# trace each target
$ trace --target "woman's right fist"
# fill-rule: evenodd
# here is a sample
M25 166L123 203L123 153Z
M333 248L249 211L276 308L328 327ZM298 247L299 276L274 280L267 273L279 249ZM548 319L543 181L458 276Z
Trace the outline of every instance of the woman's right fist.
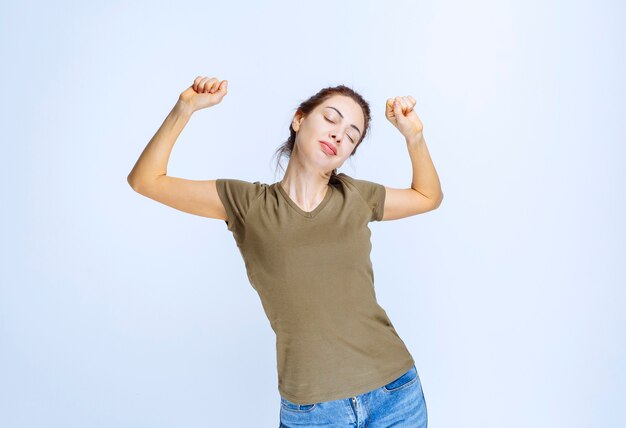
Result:
M198 110L218 104L227 93L227 87L228 81L224 80L220 82L217 78L213 77L209 78L204 76L199 76L194 80L193 84L180 94L179 100L187 104L191 109L194 112Z

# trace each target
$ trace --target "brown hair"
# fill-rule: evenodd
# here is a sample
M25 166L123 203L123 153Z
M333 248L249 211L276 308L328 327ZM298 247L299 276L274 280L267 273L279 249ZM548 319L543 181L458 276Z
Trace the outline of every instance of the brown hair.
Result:
M334 87L326 87L322 89L317 93L301 103L296 110L296 112L301 112L305 117L309 114L319 105L329 98L335 95L343 95L351 98L361 107L364 117L364 130L351 155L352 157L355 154L359 146L367 134L370 125L371 117L369 105L359 93L348 87L343 85L339 85ZM290 158L295 144L296 134L290 122L289 129L290 134L288 139L275 151L274 156L278 157L277 166L284 170L280 162L282 155ZM332 170L331 179L337 174L336 168Z

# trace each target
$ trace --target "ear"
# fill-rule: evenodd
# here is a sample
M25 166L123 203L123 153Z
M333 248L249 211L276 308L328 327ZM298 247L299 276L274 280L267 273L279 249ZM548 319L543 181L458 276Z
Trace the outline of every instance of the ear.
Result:
M300 125L304 117L301 112L298 111L294 116L293 120L292 121L292 127L295 132L298 132Z

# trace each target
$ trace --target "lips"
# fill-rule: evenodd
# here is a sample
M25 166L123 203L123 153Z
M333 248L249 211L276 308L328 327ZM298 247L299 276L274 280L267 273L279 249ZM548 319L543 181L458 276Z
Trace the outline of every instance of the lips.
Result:
M325 141L320 140L319 142L328 147L333 153L335 156L337 153L337 151L335 147L329 143Z

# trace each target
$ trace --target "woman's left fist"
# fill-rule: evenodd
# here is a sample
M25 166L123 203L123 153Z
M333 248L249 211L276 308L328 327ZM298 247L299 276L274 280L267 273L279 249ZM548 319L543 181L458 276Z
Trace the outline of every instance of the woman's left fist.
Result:
M423 124L413 109L416 103L415 99L410 96L388 98L386 104L386 110L385 114L387 119L403 134L406 139L419 138L423 130Z

